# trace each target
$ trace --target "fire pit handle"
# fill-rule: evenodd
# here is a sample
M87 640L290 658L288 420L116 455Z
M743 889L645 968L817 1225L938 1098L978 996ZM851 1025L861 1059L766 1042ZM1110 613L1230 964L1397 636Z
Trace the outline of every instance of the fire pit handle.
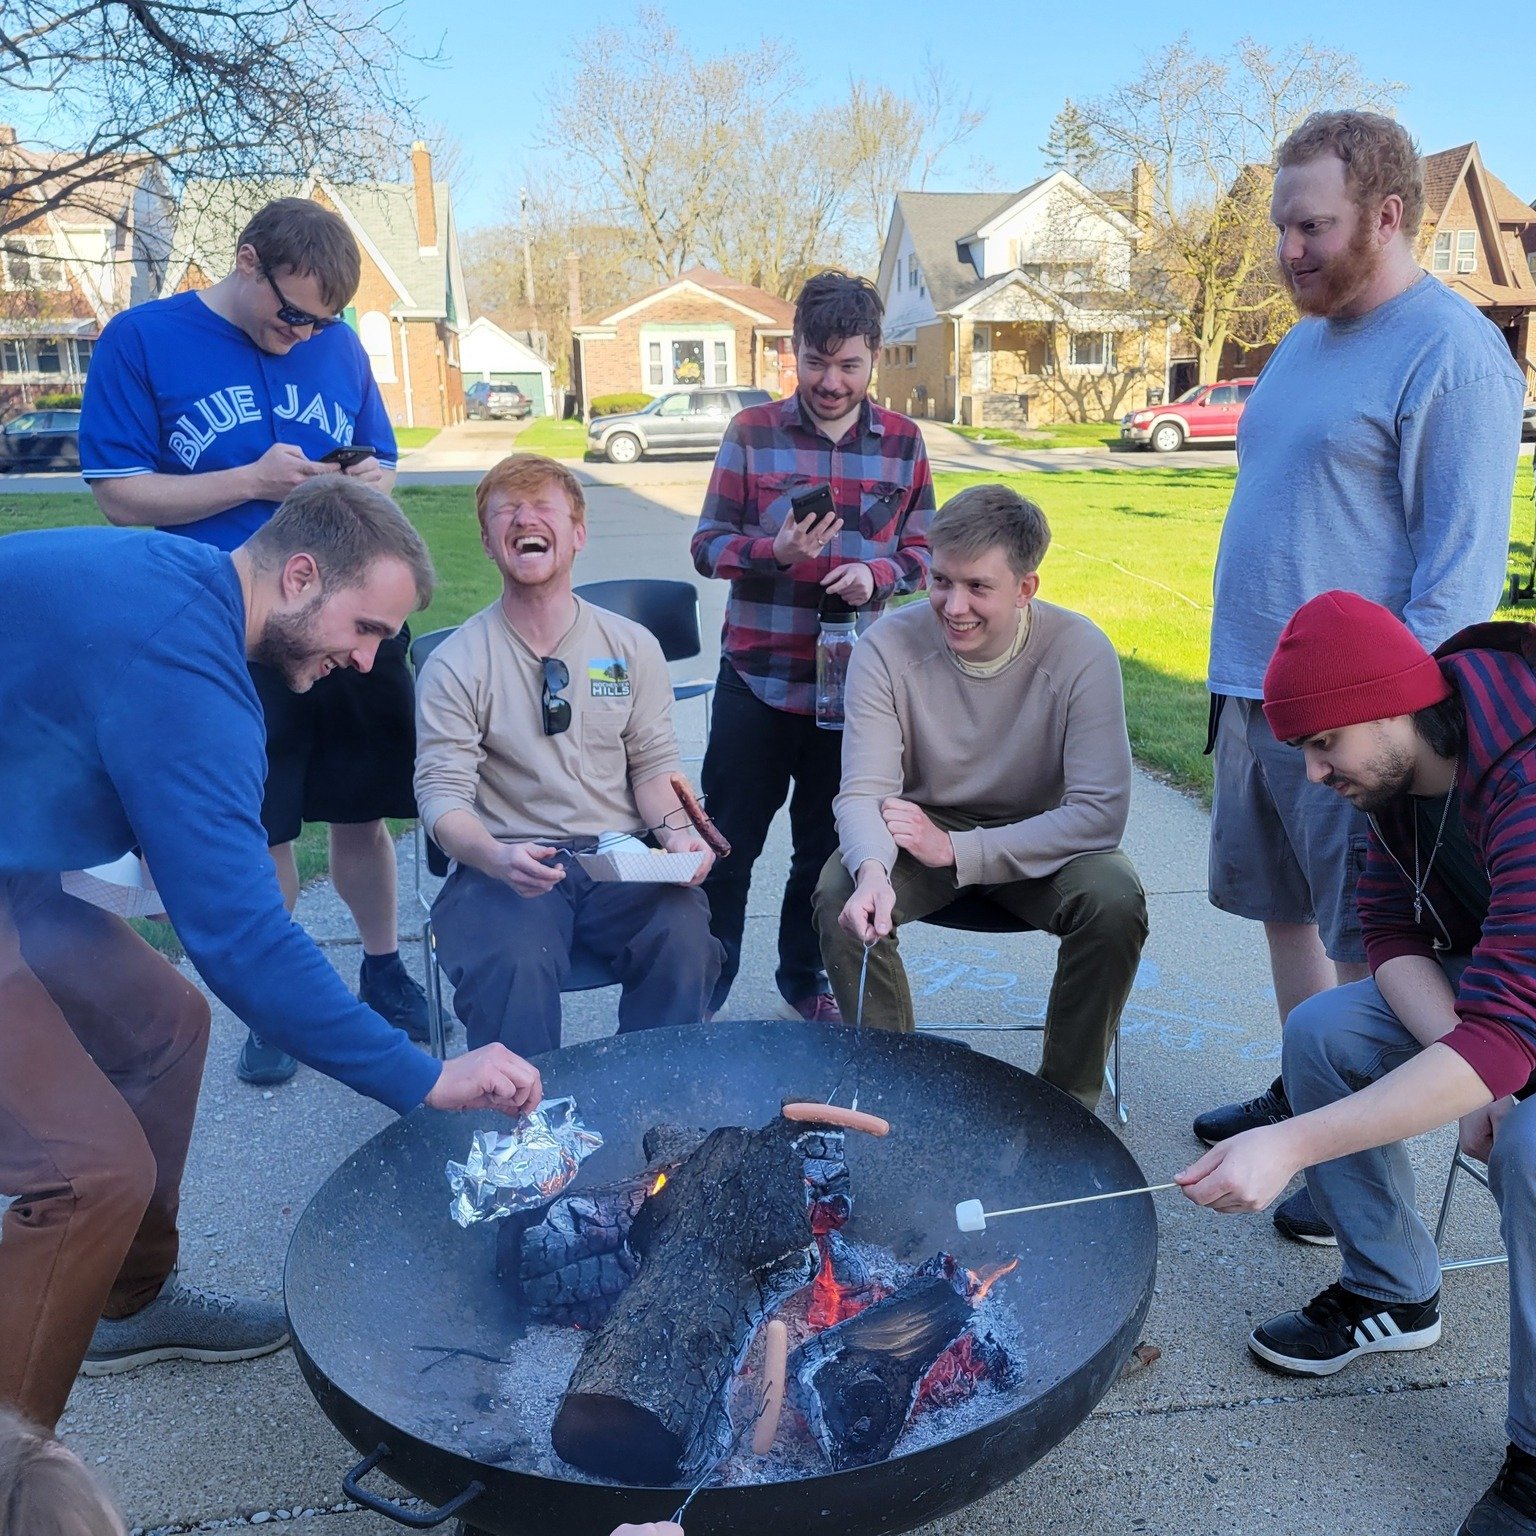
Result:
M371 1493L361 1487L361 1480L390 1455L388 1446L382 1442L342 1477L342 1489L349 1499L412 1529L429 1529L445 1522L485 1491L485 1485L476 1479L462 1491L437 1508L421 1512L409 1510L382 1495Z

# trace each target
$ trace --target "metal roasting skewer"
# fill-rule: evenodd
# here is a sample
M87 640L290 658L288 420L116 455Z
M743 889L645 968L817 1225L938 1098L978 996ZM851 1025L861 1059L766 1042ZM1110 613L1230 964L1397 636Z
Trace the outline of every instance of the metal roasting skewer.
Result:
M955 1208L956 1224L962 1232L984 1232L988 1219L1043 1211L1142 1194L1148 1194L1178 1187L1176 1180L1163 1183L994 1211L984 1211L981 1201L972 1199L958 1203Z
M862 1021L870 956L873 948L873 943L864 943L855 1016L856 1052L862 1043ZM859 1073L856 1069L854 1090L850 1106L852 1110L857 1111L860 1079Z

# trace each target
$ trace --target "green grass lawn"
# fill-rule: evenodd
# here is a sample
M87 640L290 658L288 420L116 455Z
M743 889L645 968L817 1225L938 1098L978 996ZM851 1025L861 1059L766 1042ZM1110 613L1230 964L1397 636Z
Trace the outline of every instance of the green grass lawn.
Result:
M396 445L401 450L417 449L424 446L435 438L441 429L436 427L404 427L395 429Z
M957 425L949 428L969 440L1031 450L1054 448L1083 448L1105 446L1119 441L1119 423L1061 423L1054 425L1044 425L1021 432L1001 427L976 427Z
M586 446L586 424L579 421L567 421L545 416L535 418L517 437L515 445L517 451L537 453L557 459L582 459Z

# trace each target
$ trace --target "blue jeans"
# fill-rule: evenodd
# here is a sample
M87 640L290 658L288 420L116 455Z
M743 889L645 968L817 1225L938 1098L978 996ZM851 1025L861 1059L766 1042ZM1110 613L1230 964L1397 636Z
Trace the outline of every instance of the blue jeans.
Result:
M1343 1261L1342 1284L1356 1294L1393 1303L1425 1301L1440 1289L1439 1256L1429 1230L1416 1209L1413 1173L1404 1143L1395 1143L1315 1166L1305 1175L1315 1206L1336 1232ZM1371 1084L1423 1049L1397 1018L1371 979L1316 994L1291 1012L1284 1029L1283 1076L1288 1097L1298 1115L1337 1101ZM1499 1126L1489 1163L1490 1186L1501 1212L1501 1232L1509 1258L1510 1340L1509 1440L1536 1455L1536 1098L1516 1105ZM1453 987L1467 961L1463 956L1445 963Z

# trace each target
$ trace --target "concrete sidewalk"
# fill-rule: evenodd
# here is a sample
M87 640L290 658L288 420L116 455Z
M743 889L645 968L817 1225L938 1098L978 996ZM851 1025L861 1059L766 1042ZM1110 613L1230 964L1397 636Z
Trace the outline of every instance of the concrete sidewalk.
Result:
M1158 1288L1144 1333L1163 1358L1112 1389L1087 1422L1035 1468L995 1495L928 1529L928 1536L1146 1536L1291 1536L1291 1532L1446 1536L1491 1479L1502 1457L1508 1309L1502 1268L1449 1275L1444 1294L1445 1340L1427 1352L1372 1357L1323 1382L1280 1377L1258 1368L1243 1344L1250 1327L1270 1314L1302 1303L1337 1276L1335 1253L1284 1243L1265 1216L1220 1219L1169 1193L1157 1197L1161 1244ZM78 1384L62 1427L66 1439L111 1483L137 1526L164 1531L285 1519L308 1536L378 1536L400 1529L381 1517L341 1507L340 1476L358 1457L327 1424L288 1353L228 1368L172 1364ZM1153 930L1122 1030L1131 1119L1123 1137L1151 1181L1164 1180L1199 1154L1188 1123L1200 1109L1252 1092L1275 1075L1279 1036L1258 931L1209 907L1204 894L1206 814L1184 796L1138 773L1127 845L1148 887ZM182 1263L191 1280L232 1290L279 1294L285 1243L308 1197L344 1157L391 1116L305 1068L292 1083L265 1093L236 1082L231 1068L244 1031L219 1007L185 1194ZM1050 981L1054 945L1042 936L968 938L916 924L901 940L923 1019L996 1025L1000 1032L968 1036L975 1046L1026 1066L1039 1062L1039 1036L1006 1029L1041 1016ZM686 486L651 497L594 485L579 581L688 571ZM757 869L743 969L726 1016L768 1017L782 1011L772 979L777 897L789 857L783 816ZM298 915L351 983L359 963L348 917L326 884L305 892ZM1474 1188L1459 1197L1453 1252L1486 1252L1498 1242L1491 1200ZM568 1041L612 1030L612 990L567 997ZM1453 1143L1444 1131L1417 1146L1425 1205L1438 1199ZM415 931L414 869L408 844L401 848L402 929ZM685 754L701 750L702 711L691 703L678 712ZM719 616L723 584L702 584L708 631ZM708 670L698 662L678 664L679 676Z

